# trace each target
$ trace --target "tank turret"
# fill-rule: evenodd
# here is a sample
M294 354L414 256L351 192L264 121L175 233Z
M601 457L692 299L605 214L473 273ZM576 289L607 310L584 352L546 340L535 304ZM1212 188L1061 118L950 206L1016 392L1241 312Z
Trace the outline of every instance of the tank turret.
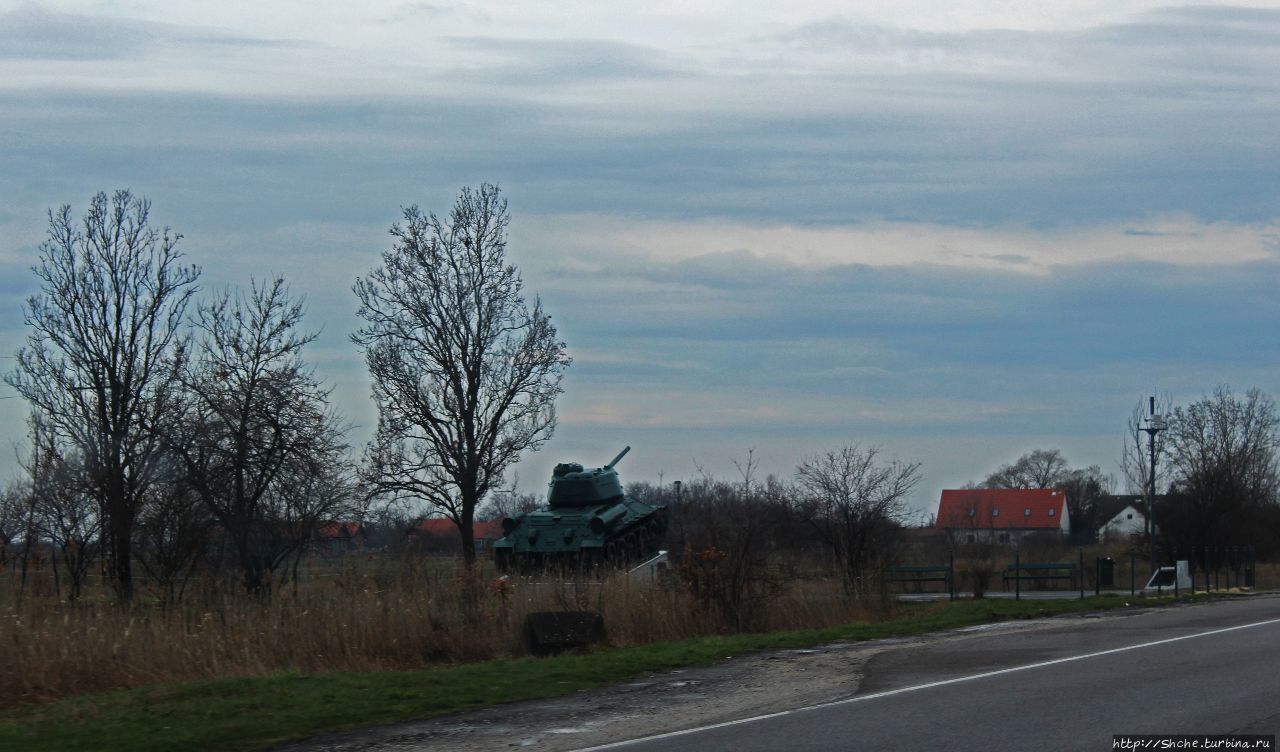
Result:
M623 498L624 492L617 473L613 468L631 449L627 445L607 466L587 470L577 463L561 463L555 467L549 489L548 504L552 507L581 507L598 504L610 503Z
M562 463L555 466L549 486L547 507L517 517L503 519L504 536L493 545L494 559L499 569L607 565L623 566L655 555L666 529L667 507L645 504L626 496L615 466L631 450L628 445L604 467L589 469L578 463Z

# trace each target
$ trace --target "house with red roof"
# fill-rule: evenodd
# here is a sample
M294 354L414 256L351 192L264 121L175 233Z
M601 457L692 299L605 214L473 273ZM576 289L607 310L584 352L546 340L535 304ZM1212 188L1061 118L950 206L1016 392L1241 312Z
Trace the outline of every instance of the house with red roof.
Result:
M323 556L336 555L363 550L367 542L367 537L365 529L359 522L351 521L335 521L321 524L317 529L313 543L315 550Z
M941 497L935 526L945 531L959 542L981 542L1014 543L1029 535L1046 534L1066 537L1070 530L1070 518L1065 491L1061 489L982 489L943 490Z

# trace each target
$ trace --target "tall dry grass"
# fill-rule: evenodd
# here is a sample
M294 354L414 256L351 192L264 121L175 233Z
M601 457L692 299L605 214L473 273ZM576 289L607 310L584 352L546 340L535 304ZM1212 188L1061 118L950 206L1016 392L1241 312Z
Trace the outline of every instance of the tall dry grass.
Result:
M633 645L727 632L738 628L723 604L693 591L677 579L663 586L642 585L617 574L602 582L517 579L499 582L483 570L475 574L436 560L354 562L324 577L313 577L264 601L222 591L191 594L176 606L142 605L122 610L105 597L69 604L47 597L20 596L11 588L0 594L0 705L49 701L73 695L164 682L261 675L292 670L305 672L407 670L433 665L523 655L523 622L530 611L591 610L602 613L611 645ZM837 581L791 581L754 606L753 629L814 628L884 616L881 609L843 599Z

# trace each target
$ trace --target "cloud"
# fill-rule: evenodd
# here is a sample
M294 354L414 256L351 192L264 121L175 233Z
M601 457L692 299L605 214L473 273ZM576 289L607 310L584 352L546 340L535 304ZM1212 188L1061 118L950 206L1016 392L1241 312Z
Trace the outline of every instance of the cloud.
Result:
M294 49L305 45L295 41L261 38L210 29L205 29L141 20L97 17L52 11L37 5L26 5L0 14L0 60L93 61L114 60L139 57L163 48L180 49L189 54L224 54L231 48L241 47Z
M991 77L1014 82L1031 76L1049 84L1066 85L1086 79L1092 84L1121 84L1143 76L1173 81L1174 70L1161 73L1158 67L1174 64L1179 81L1190 71L1194 80L1224 80L1224 74L1246 74L1237 80L1248 84L1252 72L1270 56L1280 32L1280 10L1201 6L1152 9L1123 20L1077 28L1041 29L968 28L942 31L888 26L837 17L802 24L762 38L755 52L764 60L771 56L770 48L786 50L794 65L820 67L855 62L861 67L887 71L932 70ZM1242 68L1204 66L1209 61L1246 63ZM1114 67L1121 60L1131 64L1126 68Z
M667 462L740 454L753 443L782 457L849 440L929 446L927 460L963 469L963 454L1009 462L1031 441L1101 447L1119 431L1137 395L1154 384L1191 397L1221 381L1280 392L1276 374L1280 145L1273 136L1280 105L1278 10L1208 7L1149 10L1150 2L1021 7L1003 18L988 3L864 4L858 17L833 17L831 7L744 3L625 8L426 3L300 7L289 3L163 4L142 0L127 11L81 2L82 13L23 6L0 17L0 195L0 270L11 283L0 351L13 352L45 209L121 185L153 199L156 218L184 233L190 260L205 265L209 287L284 271L325 332L313 355L342 409L367 428L372 424L362 363L344 337L355 326L350 285L391 244L385 231L406 203L445 212L462 184L497 181L512 200L511 253L579 359L567 378L559 443L584 455L633 434ZM1105 450L1078 451L1073 461L1106 462Z
M638 32L607 37L538 35L496 25L466 36L453 27L416 34L413 50L374 44L356 51L338 44L264 42L244 34L141 21L137 56L91 60L14 58L0 89L6 160L37 161L40 174L135 174L147 182L177 158L218 177L237 171L285 176L292 194L334 194L327 186L352 185L351 193L392 204L413 200L422 187L445 190L481 178L525 188L525 208L539 212L631 213L640 216L841 225L899 220L966 226L1097 225L1182 215L1201 221L1271 222L1280 196L1274 176L1280 149L1269 135L1280 108L1280 84L1274 75L1278 11L1250 10L1250 24L1230 9L1199 9L1070 31L919 31L834 19L750 37L714 36L704 47L680 47ZM131 26L129 21L29 12L31 40L85 37L86 29ZM97 56L119 55L131 45L86 40L84 49ZM999 256L1002 249L962 252Z
M1280 263L1275 258L1185 266L1147 261L1113 260L1054 266L1040 275L989 268L841 265L802 267L744 254L724 254L689 264L679 261L625 262L569 279L543 269L529 278L573 345L592 352L623 348L625 360L593 360L567 382L586 405L623 393L616 424L680 429L707 426L746 431L766 425L789 431L805 425L822 434L842 426L852 436L1009 434L1048 424L1064 436L1104 434L1140 390L1154 381L1184 394L1221 381L1280 387L1273 374L1280 338L1266 323L1280 316L1280 304L1271 292L1280 281ZM691 363L692 369L649 367L636 364Z
M409 2L401 4L395 8L385 22L390 23L399 23L411 18L425 16L433 19L449 16L459 11L458 6L451 4L444 4L425 2Z
M557 87L574 85L580 82L647 79L663 79L686 74L670 61L663 50L651 46L607 40L566 38L549 40L503 37L455 37L448 40L450 48L456 52L483 58L487 63L474 67L466 74L468 78L508 85L540 84Z
M1270 258L1280 251L1280 222L1245 224L1200 221L1185 215L1152 217L1136 228L1132 223L1042 228L1014 225L968 227L922 222L875 222L852 224L781 224L723 219L676 221L593 215L547 215L525 218L537 232L558 241L559 257L581 265L603 264L604 249L656 261L674 262L672 276L676 281L700 269L704 280L727 274L730 279L752 274L772 279L778 264L814 269L838 265L976 267L1043 273L1056 266L1121 261L1146 261L1182 265L1242 263Z
M1003 253L999 254L969 254L965 257L987 261L991 261L1001 264L1015 266L1028 264L1032 262L1032 257L1028 255L1015 253Z

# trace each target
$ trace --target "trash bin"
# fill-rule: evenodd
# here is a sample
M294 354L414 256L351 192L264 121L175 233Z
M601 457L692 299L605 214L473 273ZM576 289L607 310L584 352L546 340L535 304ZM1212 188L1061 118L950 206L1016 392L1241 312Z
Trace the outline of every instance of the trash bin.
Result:
M1098 587L1107 589L1114 588L1115 560L1109 557L1105 557L1098 560Z

